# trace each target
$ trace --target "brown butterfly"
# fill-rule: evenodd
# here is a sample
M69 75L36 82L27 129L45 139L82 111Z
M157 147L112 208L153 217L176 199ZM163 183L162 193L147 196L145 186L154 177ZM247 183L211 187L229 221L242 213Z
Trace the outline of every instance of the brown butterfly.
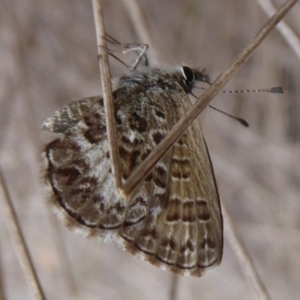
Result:
M198 122L194 122L156 165L151 172L129 199L120 198L116 195L111 168L102 96L96 96L72 102L58 111L44 122L43 130L64 134L46 146L43 154L46 170L45 178L51 201L59 218L65 220L68 227L82 232L87 236L101 236L105 241L114 240L127 251L161 268L183 275L201 276L205 271L220 264L223 250L223 230L221 208L214 174L207 147ZM113 94L122 179L123 183L135 169L155 148L191 105L189 96L196 81L210 82L208 76L203 72L185 66L172 72L152 68L147 72L134 71L128 76L121 77Z

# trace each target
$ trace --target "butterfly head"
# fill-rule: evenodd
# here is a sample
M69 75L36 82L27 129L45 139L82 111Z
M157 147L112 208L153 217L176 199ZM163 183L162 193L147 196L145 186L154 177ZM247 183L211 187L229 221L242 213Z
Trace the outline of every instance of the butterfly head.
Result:
M201 72L197 69L191 68L187 66L183 66L180 68L181 74L182 77L183 75L183 82L184 86L183 86L187 93L191 93L192 89L194 88L196 80L197 81L201 81L206 83L211 84L211 82L209 76L205 73L205 69L204 68Z

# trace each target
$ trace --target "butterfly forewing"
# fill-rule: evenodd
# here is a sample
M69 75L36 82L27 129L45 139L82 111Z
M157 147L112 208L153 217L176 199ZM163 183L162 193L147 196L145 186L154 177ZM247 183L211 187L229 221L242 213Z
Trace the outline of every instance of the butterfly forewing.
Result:
M115 192L110 162L102 97L93 97L73 102L57 112L44 123L44 129L55 132L62 132L64 136L47 145L44 152L46 164L46 179L49 189L51 201L60 216L67 221L68 225L76 230L80 229L87 235L93 235L115 240L131 253L165 269L182 274L201 276L206 269L220 264L223 246L222 233L222 218L218 194L211 163L204 139L199 124L195 121L156 165L148 176L129 199L118 198ZM189 97L180 84L170 75L156 69L148 73L137 73L120 79L118 88L114 93L118 141L123 183L132 172L155 148L185 112L190 104Z

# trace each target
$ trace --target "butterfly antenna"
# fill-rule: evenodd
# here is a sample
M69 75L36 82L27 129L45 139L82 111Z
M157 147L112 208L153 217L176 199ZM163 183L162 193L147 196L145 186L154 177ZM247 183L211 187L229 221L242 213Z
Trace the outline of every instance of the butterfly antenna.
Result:
M241 118L236 117L221 110L216 108L216 107L209 105L207 105L211 108L231 118L237 121L245 127L249 127L249 125L247 121Z
M287 88L283 87L273 87L271 88L258 89L242 90L223 90L218 93L222 93L233 94L252 93L279 93L279 94L287 92ZM194 88L202 90L206 90L206 88L202 87L198 87L194 86Z

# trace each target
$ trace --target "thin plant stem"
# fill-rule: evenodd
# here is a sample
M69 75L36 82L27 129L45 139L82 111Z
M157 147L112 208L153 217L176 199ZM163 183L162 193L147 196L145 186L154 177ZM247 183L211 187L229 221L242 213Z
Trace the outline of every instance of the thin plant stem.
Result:
M282 36L283 37L299 59L300 59L300 42L299 37L291 27L283 19L276 27ZM271 0L257 0L257 1L265 13L270 17L276 10L276 9Z
M178 296L178 283L180 278L179 277L177 274L172 274L171 278L170 295L169 299L172 300L177 300Z
M252 287L256 295L258 300L269 300L271 299L265 286L263 282L258 274L249 254L247 252L240 238L237 233L236 229L228 211L223 201L222 203L222 210L224 219L225 229L226 234L225 235L232 249L236 256L241 268L245 275L248 281Z
M104 21L103 23L102 0L92 0L93 6L94 15L98 49L98 55L102 86L104 103L105 109L106 123L110 157L112 162L112 173L114 177L116 189L118 191L121 185L121 180L120 165L118 157L118 152L117 133L115 125L114 106L111 83L110 68L109 70L108 57L105 36Z
M2 199L2 205L3 219L4 219L13 241L14 246L21 266L25 275L29 289L33 299L40 300L45 299L44 293L43 291L37 275L24 238L20 228L19 222L16 214L3 176L0 169L0 199Z

